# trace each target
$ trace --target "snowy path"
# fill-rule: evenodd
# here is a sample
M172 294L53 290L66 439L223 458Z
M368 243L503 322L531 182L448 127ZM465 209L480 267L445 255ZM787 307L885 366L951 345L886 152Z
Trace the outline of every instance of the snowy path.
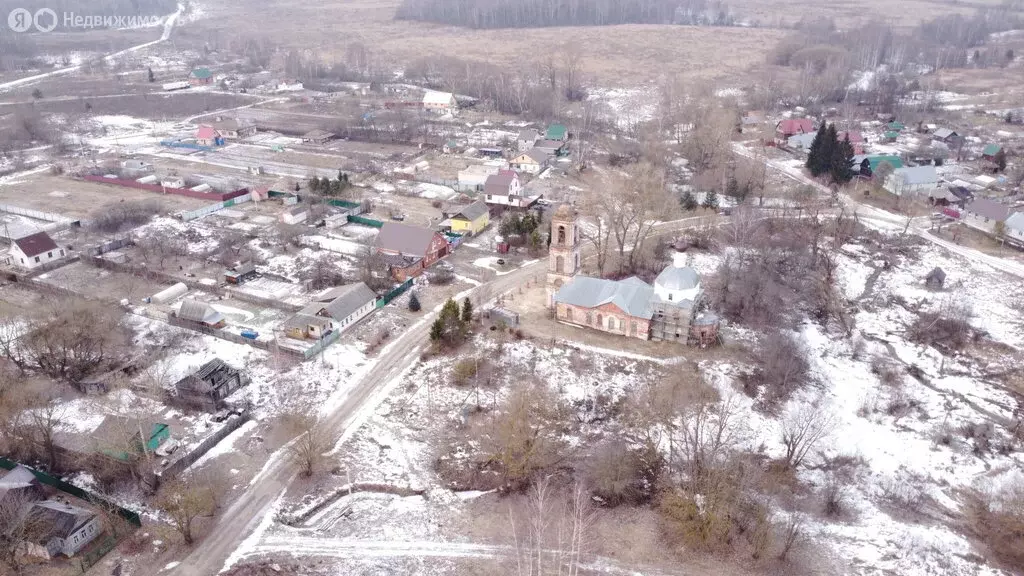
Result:
M163 31L159 39L138 45L104 56L104 60L109 61L125 54L141 50L168 40L177 20L184 10L185 6L179 3L176 12L168 16L163 26ZM81 69L83 64L72 66L0 84L0 92L6 92L14 88L31 85L48 78L72 73Z
M247 557L279 553L296 555L305 557L314 556L337 558L396 558L400 557L423 558L448 558L493 559L514 558L516 550L513 546L431 541L368 541L347 539L308 537L291 535L265 537ZM607 574L661 576L669 573L641 566L627 566L614 559L601 557L592 557L580 567L584 569L598 571ZM685 572L673 571L674 576L686 576ZM549 558L555 555L556 551L546 551Z

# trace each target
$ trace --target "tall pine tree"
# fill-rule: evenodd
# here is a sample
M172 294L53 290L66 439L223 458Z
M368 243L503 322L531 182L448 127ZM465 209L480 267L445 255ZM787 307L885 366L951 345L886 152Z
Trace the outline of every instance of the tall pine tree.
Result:
M826 136L826 124L823 122L819 127L818 131L811 145L808 156L806 166L813 176L818 176L827 170L826 165L822 154L822 150Z
M837 141L832 150L831 160L829 170L832 181L838 184L844 184L850 181L854 175L853 171L854 159L854 149L847 134L841 142Z

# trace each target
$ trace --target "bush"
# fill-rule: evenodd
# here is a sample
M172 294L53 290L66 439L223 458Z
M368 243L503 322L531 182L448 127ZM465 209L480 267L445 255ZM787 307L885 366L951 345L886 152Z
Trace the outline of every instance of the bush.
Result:
M469 380L477 375L479 369L480 359L462 359L454 365L452 373L452 383L456 386L464 386Z
M93 216L89 227L95 231L109 234L118 232L126 228L134 228L150 221L152 217L160 212L160 203L152 200L142 200L144 201L124 202L104 207Z
M663 460L655 449L631 448L622 441L616 439L595 448L585 463L585 480L590 492L604 504L610 506L644 504L651 500L663 465Z
M994 490L977 490L967 495L966 514L969 526L973 533L988 545L989 551L997 558L1013 569L1018 570L1024 569L1024 484L1019 479Z
M421 309L421 304L416 294L411 292L408 305L409 310L413 312L419 312Z
M763 402L770 406L785 402L791 394L810 382L810 368L800 344L790 335L780 332L776 332L767 336L758 356L760 367L745 383L746 392L752 396L760 394Z
M920 314L917 320L910 326L908 331L911 340L924 345L941 345L955 350L961 349L979 337L970 324L971 311L968 305L954 301L950 301L938 310Z
M446 265L440 265L436 266L428 272L428 277L431 284L438 285L447 285L454 281L455 277L453 269Z

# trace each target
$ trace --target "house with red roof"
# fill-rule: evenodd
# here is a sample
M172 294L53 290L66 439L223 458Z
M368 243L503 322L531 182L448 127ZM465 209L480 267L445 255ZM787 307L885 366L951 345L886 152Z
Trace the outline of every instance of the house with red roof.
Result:
M20 238L14 240L4 263L28 269L33 269L51 262L63 259L66 255L65 249L59 247L56 242L44 231Z
M224 139L220 132L210 125L201 125L196 133L196 143L200 146L210 147L223 145Z
M786 145L789 139L795 135L810 133L815 131L813 120L806 118L794 118L780 121L777 125L776 130L776 143L780 145Z
M847 131L838 133L838 140L841 141L848 138L854 149L855 155L860 155L864 154L865 147L865 140L863 134L858 131Z

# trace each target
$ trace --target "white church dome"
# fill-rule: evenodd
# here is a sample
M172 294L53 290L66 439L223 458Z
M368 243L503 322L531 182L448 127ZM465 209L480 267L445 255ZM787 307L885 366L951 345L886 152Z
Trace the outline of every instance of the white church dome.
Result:
M694 301L699 297L701 290L700 276L694 268L686 266L670 266L661 272L654 282L654 291L656 296L663 301L677 304L688 301Z

